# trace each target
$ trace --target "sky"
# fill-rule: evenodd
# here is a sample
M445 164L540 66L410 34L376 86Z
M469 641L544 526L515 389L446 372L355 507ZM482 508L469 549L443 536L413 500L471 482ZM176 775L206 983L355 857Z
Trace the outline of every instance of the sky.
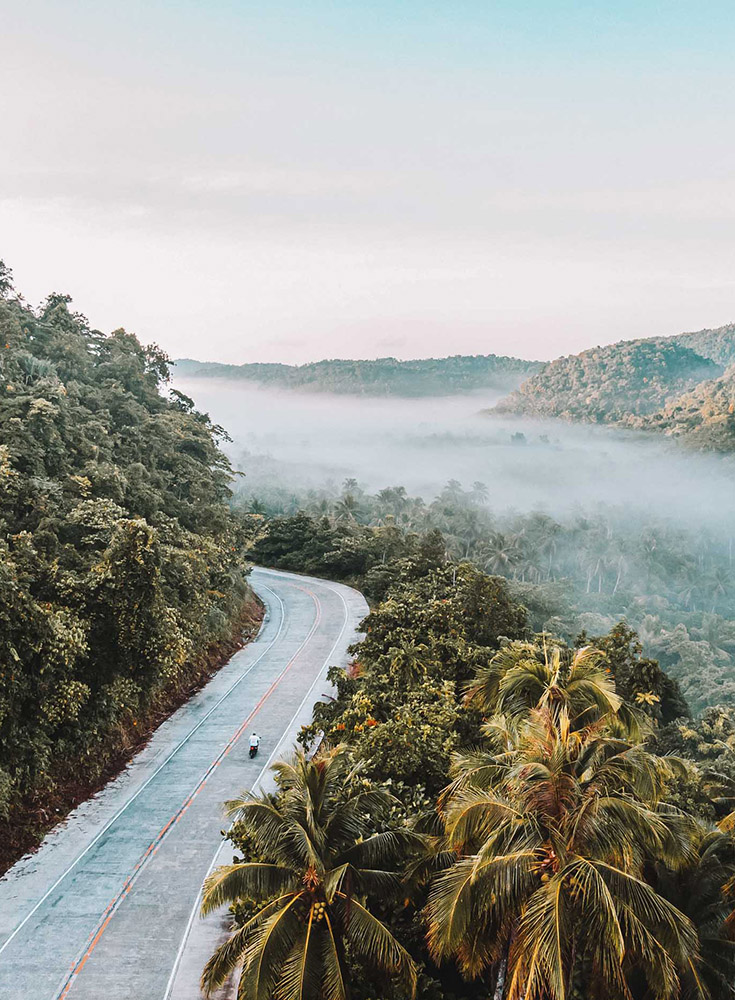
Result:
M327 357L416 357L492 353L547 359L611 341L718 326L735 320L735 7L731 2L516 0L344 0L161 2L0 0L0 255L15 272L16 287L34 304L51 291L67 292L93 325L107 331L122 325L175 356L239 363L254 361L302 362Z

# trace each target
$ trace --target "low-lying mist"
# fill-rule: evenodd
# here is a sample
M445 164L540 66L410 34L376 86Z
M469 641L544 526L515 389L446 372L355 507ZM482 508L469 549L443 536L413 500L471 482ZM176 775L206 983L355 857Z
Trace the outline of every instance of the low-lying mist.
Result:
M705 525L735 530L735 469L730 461L682 450L662 437L617 431L607 427L583 426L491 416L479 412L498 401L486 392L445 398L394 399L305 394L264 389L225 380L177 379L175 385L227 430L234 441L226 446L234 466L246 475L237 489L254 499L275 488L299 491L339 485L346 477L356 478L368 492L402 484L410 494L431 500L451 478L467 486L478 480L487 485L489 506L497 512L542 510L558 518L578 509L624 506L637 516L654 515L695 528Z
M176 384L233 437L227 449L234 465L245 475L237 481L235 503L243 510L291 514L302 508L313 515L329 514L337 532L383 523L388 515L408 531L441 530L448 552L508 578L528 610L532 626L572 638L581 632L600 636L623 618L638 632L645 653L656 658L679 683L693 711L735 699L735 470L733 460L686 451L662 436L636 434L603 427L532 421L480 412L497 401L487 393L446 398L383 399L275 391L226 381L179 379ZM352 513L346 515L345 493Z

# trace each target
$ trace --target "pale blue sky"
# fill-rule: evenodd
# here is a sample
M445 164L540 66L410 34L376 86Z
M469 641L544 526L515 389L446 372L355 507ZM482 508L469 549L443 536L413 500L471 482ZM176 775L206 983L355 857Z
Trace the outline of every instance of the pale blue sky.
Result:
M69 291L94 324L106 329L122 323L172 353L228 361L267 360L302 361L328 356L416 356L495 352L545 358L626 337L671 333L735 320L735 7L730 3L411 2L203 3L0 2L0 88L4 139L0 147L0 253L15 270L18 285L33 302L50 290Z

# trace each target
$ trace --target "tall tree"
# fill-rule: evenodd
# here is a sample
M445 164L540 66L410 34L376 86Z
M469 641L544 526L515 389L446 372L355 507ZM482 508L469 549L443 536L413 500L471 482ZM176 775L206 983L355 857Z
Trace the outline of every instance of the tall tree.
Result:
M260 859L219 867L205 882L202 912L207 913L243 897L256 899L257 911L210 957L201 980L207 994L222 984L241 961L239 995L257 1000L345 1000L349 997L351 968L346 951L382 974L397 979L405 996L415 995L417 967L389 930L371 912L367 900L394 892L401 883L396 865L418 838L405 829L376 831L376 821L390 809L392 798L384 791L357 785L346 750L336 747L330 754L310 762L301 753L293 761L274 764L278 795L249 796L228 802L228 809L252 840Z
M682 974L695 967L698 956L697 932L691 920L648 883L647 865L657 862L668 868L680 867L690 854L691 823L660 803L675 765L611 735L603 722L574 732L566 708L556 712L547 704L512 726L490 725L485 730L491 745L481 768L475 755L457 757L454 768L455 780L442 801L447 847L457 858L433 883L429 903L429 946L436 961L453 957L470 978L495 971L496 995L521 1000L564 1000L579 986L585 998L629 998L634 975L642 977L647 996L666 998L676 995Z

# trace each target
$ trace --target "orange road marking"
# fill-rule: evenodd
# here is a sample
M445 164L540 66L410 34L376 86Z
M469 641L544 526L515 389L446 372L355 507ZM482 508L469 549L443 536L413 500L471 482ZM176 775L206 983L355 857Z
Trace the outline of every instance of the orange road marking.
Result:
M316 631L322 616L321 603L314 593L306 588L293 584L288 584L309 594L316 605L316 616L313 624L305 639L281 672L274 680L253 709L207 769L195 787L176 812L167 822L141 856L119 892L106 908L81 957L75 961L54 1000L65 1000L78 976L91 956L115 913L124 899L129 893L135 880L156 851L167 834L185 813L216 768L236 744L249 724L284 678Z

